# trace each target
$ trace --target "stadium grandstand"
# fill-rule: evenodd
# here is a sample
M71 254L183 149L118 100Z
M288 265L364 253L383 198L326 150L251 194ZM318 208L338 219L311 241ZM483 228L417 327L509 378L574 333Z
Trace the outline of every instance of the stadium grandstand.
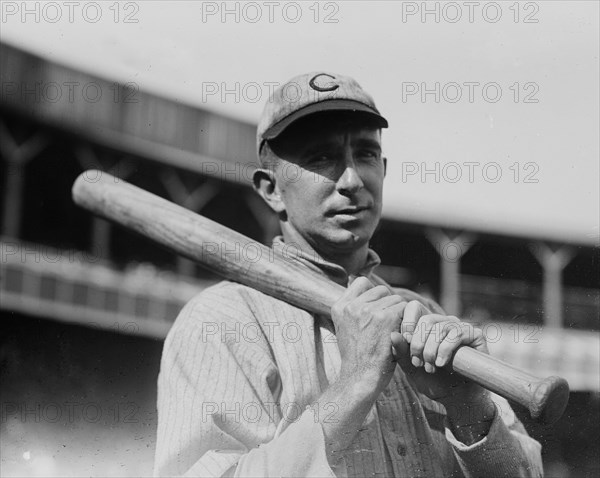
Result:
M121 84L54 63L5 43L0 46L2 85L0 122L1 222L0 251L0 312L3 324L2 345L2 466L11 474L43 469L59 474L69 463L78 472L117 475L151 474L156 419L154 407L161 343L182 306L201 290L219 279L188 260L76 207L71 200L71 184L80 173L89 169L103 170L267 244L278 232L277 220L252 190L250 179L255 165L255 125L142 91L135 83ZM404 221L386 216L372 244L383 260L379 273L393 285L411 288L438 300L448 312L482 325L494 355L539 375L561 375L568 380L573 394L566 415L552 430L529 422L528 429L543 442L546 464L585 472L598 471L598 459L584 434L598 431L600 380L600 297L598 237L506 235L500 231ZM102 418L72 418L63 403L79 403L71 409L75 417L93 402ZM60 419L51 420L58 415L47 404L59 404ZM57 452L53 439L64 442L64 451ZM112 463L94 464L94 453L103 459Z

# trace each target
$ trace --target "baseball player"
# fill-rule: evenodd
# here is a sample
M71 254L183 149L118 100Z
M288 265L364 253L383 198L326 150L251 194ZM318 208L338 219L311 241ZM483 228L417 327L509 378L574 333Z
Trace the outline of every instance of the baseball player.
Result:
M444 367L461 344L488 353L482 331L445 314L438 305L406 289L392 289L373 272L381 260L368 245L381 217L383 185L387 160L382 154L382 130L389 126L372 99L353 78L335 74L315 72L295 77L274 91L266 105L257 130L257 149L261 167L254 172L254 188L280 219L281 233L272 246L285 251L287 257L348 288L327 317L317 316L244 286L225 281L200 293L182 310L165 342L158 385L158 430L155 475L218 476L441 476L542 476L540 445L528 435L506 402L477 385L448 372Z

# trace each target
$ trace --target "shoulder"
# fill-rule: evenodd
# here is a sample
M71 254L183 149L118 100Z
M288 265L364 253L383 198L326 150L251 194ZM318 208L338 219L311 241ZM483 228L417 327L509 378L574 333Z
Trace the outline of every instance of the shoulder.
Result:
M265 314L281 308L295 308L295 307L281 300L266 294L251 287L231 281L226 280L220 282L201 291L188 302L184 309L193 310L200 309L204 311L211 311L223 315L238 315L245 312L255 315L256 313Z
M306 322L310 314L280 300L267 295L250 287L230 281L223 281L201 291L186 304L177 317L168 335L183 335L200 334L204 337L208 334L218 335L228 339L251 334L260 336L257 340L268 337L273 324L285 321Z
M176 318L168 333L163 346L163 362L166 371L171 364L181 361L198 361L200 357L212 357L210 361L227 361L235 357L242 362L250 353L258 360L271 361L271 348L266 334L252 304L255 291L243 285L227 281L223 281L204 289L187 302Z
M188 301L179 314L173 326L184 326L192 327L197 326L208 320L218 319L224 321L232 320L239 321L252 320L252 302L257 300L258 291L238 283L227 281L222 281L201 291Z

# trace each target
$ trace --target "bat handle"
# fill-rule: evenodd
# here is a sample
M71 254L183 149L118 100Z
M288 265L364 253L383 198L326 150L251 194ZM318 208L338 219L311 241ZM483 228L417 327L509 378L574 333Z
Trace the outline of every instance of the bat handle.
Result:
M557 421L562 415L567 405L569 396L569 389L567 381L560 377L554 376L539 378L509 364L469 347L460 347L455 354L452 364L453 370L465 377L473 380L487 389L519 404L527 408L532 418L545 424L551 424Z

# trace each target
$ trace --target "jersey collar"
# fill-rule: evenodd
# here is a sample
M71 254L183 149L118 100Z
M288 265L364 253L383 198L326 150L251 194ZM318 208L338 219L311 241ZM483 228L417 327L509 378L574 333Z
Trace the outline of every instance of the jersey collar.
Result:
M294 258L309 268L329 278L340 285L347 286L358 276L370 277L375 269L381 262L380 257L371 249L368 250L366 262L357 275L349 275L344 268L337 264L326 260L313 250L309 252L302 250L295 244L286 244L283 239L283 236L276 236L273 240L272 248L287 258Z

